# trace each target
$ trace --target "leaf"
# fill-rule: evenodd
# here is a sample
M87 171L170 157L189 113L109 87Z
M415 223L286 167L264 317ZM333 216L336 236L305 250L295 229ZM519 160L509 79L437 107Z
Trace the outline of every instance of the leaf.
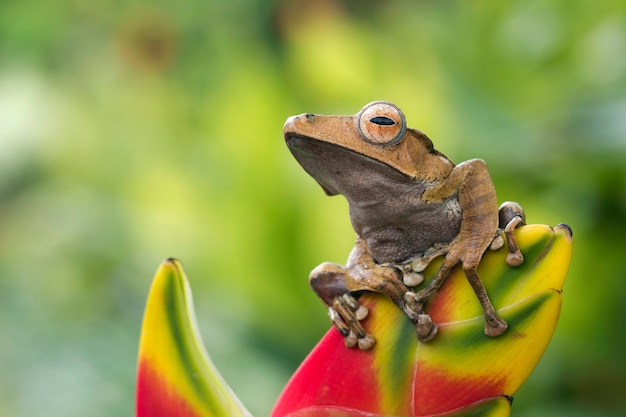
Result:
M278 400L270 417L419 416L509 416L510 406L508 400L528 377L544 352L556 327L561 305L561 291L570 261L572 246L571 234L566 226L529 225L516 229L516 237L526 260L518 267L510 267L505 262L507 247L485 254L479 269L480 276L499 314L509 323L509 330L501 337L491 338L484 335L482 310L460 267L456 268L440 291L429 303L427 311L440 328L435 340L421 344L416 339L413 325L391 301L381 295L367 293L359 301L370 309L370 314L363 322L365 328L378 340L373 349L368 351L346 348L340 335L333 327L324 337L296 372ZM430 264L425 273L431 279L441 262Z
M197 327L190 288L182 266L177 260L169 259L161 264L153 280L145 310L140 342L136 402L136 417L241 417L250 415L228 387L207 355Z

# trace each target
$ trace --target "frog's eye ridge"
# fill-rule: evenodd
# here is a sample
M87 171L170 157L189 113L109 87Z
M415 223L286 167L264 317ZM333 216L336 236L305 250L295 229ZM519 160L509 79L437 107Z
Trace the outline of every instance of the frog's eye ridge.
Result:
M365 141L373 145L383 147L395 145L401 141L404 136L406 129L406 123L404 115L400 109L392 103L381 101L377 101L365 105L357 117L357 122L359 133Z

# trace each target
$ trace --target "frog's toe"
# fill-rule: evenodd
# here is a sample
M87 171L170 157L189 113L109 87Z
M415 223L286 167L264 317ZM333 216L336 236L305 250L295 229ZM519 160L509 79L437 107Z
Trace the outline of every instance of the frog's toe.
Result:
M352 348L358 345L360 350L368 350L372 348L376 342L374 337L370 333L364 332L357 334L353 330L349 330L347 335L344 338L344 343L347 348Z
M434 323L429 315L425 314L419 314L418 320L415 324L417 339L421 342L427 342L433 339L436 335L438 331L438 326Z
M355 316L358 321L361 321L366 318L369 313L369 311L367 307L360 305L359 306L355 312Z
M413 259L408 265L412 271L419 273L423 272L434 259L440 256L446 255L449 249L449 245L440 245L438 244L426 250L422 256L419 256Z
M375 338L371 335L367 333L364 337L360 338L359 338L357 342L360 349L363 350L368 350L372 348L374 346L375 342Z
M351 348L357 345L358 341L357 337L353 331L349 331L348 335L344 337L344 341L345 345L347 348Z
M498 233L493 240L489 248L489 249L494 251L499 249L503 247L504 245L504 239L502 235L500 230L499 229Z
M328 310L328 315L332 323L335 327L344 337L348 337L350 332L350 328L343 319L337 310L331 306Z
M509 253L506 258L506 263L510 266L516 267L522 264L524 260L523 256L520 250L518 249L514 251Z
M404 294L403 299L404 303L402 304L402 308L405 314L412 322L416 323L423 311L423 303L417 299L417 295L412 291L408 291Z
M424 257L418 257L412 261L410 265L412 270L413 271L419 273L424 271L427 267L429 263L429 260Z
M355 317L358 322L366 318L369 312L368 308L358 303L358 301L353 296L348 293L342 294L342 302L353 312Z
M366 332L360 322L368 315L368 309L358 303L356 299L349 294L345 294L335 298L333 302L333 306L329 308L329 316L333 324L344 338L346 347L351 348L358 345L361 350L366 350L371 348L375 342L373 336Z
M497 317L486 318L485 326L484 329L484 333L488 336L492 337L496 337L501 335L507 331L508 327L507 322L500 318L496 316Z
M413 287L417 286L422 283L424 279L424 275L421 273L411 271L409 272L405 272L403 275L403 283L408 287Z

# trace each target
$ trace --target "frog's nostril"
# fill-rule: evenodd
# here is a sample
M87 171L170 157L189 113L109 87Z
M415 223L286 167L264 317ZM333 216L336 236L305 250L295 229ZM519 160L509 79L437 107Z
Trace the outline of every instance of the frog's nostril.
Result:
M303 123L305 118L307 120L305 121L310 123L314 121L315 117L315 115L311 113L305 113L297 115L289 116L285 122L285 126L291 124L293 124L299 121Z

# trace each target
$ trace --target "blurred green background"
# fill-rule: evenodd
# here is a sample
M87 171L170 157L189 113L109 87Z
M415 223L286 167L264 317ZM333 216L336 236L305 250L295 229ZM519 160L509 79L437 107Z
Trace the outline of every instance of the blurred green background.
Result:
M306 1L218 0L190 1L1 0L0 5L0 416L119 417L133 414L137 343L145 299L153 273L162 260L173 255L183 260L192 285L203 335L214 361L245 404L257 416L267 415L288 377L329 326L323 306L307 287L308 272L321 261L344 262L355 239L342 198L327 198L289 155L280 132L286 116L306 112L352 114L374 99L392 100L404 110L410 125L428 133L437 147L457 162L478 156L488 162L501 200L516 200L524 206L530 223L570 223L575 233L575 252L565 289L562 317L554 339L535 373L517 395L514 416L619 416L626 410L626 282L624 268L626 221L626 6L622 0L595 2L575 0L513 1Z

